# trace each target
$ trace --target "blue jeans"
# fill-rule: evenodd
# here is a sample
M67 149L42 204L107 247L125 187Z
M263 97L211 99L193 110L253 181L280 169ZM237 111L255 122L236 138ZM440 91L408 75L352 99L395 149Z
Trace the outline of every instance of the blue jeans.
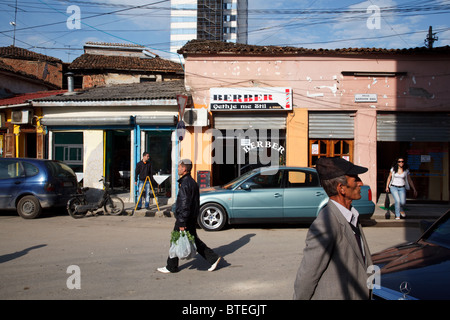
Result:
M144 181L139 180L138 187L138 196L139 202L137 206L137 208L141 208L144 197L145 199L145 208L147 209L149 208L150 200L150 183L147 181L146 185L145 183L145 188L142 194L140 199L139 200L139 196L141 193L142 189L144 186Z
M390 191L394 199L395 203L395 215L396 217L400 217L400 211L401 211L405 210L403 208L406 203L406 191L405 187L400 187L390 186Z

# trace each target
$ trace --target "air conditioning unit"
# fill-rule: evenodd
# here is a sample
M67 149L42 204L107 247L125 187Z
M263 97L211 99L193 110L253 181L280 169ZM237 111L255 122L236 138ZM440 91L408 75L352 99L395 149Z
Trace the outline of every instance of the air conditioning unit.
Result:
M203 108L198 109L194 109L190 108L192 109L186 109L183 116L183 120L186 126L208 126L208 113L207 109Z
M33 111L31 110L27 110L23 109L25 110L13 110L11 114L11 123L16 124L30 124L33 117Z

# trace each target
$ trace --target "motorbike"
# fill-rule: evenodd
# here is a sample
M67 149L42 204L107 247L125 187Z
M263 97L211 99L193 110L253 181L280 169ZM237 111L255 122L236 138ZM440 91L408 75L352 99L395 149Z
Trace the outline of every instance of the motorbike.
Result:
M67 205L67 210L70 216L76 219L80 218L85 217L88 212L93 212L102 207L103 207L105 212L110 215L120 215L124 210L124 202L118 197L110 194L109 187L109 182L105 182L103 177L98 181L103 183L103 188L101 196L99 200L95 202L88 202L87 192L89 189L89 187L81 188L79 193L71 195L73 197L69 199Z

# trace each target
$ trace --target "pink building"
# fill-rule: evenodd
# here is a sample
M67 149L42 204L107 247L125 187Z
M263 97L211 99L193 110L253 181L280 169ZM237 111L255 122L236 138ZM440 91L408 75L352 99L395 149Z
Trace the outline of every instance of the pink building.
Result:
M195 158L195 171L211 171L211 185L217 185L239 175L249 159L236 159L236 151L259 141L267 140L268 131L278 133L277 143L281 148L271 148L271 154L278 151L280 164L292 166L314 166L317 159L322 156L341 156L357 164L368 167L370 171L362 176L364 183L370 185L375 196L383 192L389 169L397 156L406 157L421 200L449 201L450 89L450 47L402 49L353 48L330 50L318 50L288 47L260 46L193 40L178 51L185 56L185 83L192 95L195 108L204 108L208 110L209 126L201 128L203 142L213 132L219 133L224 154L235 151L235 161L216 163L212 149L217 153L218 147L195 143L190 146L191 151L204 156L200 159ZM278 97L276 104L269 101L249 102L252 95L273 97ZM256 136L251 139L235 135L236 130L255 130ZM199 132L195 127L187 127L194 137ZM286 92L285 102L279 102L281 92ZM211 154L212 161L204 161L205 154ZM216 101L223 95L228 99Z

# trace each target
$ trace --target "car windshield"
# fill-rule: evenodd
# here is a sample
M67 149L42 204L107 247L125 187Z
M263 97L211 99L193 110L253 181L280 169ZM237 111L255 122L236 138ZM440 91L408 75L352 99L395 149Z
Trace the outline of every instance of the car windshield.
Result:
M251 175L255 172L255 170L251 170L238 177L226 184L221 187L224 189L232 189L234 188L249 177Z
M63 163L62 162L50 161L51 162L46 162L46 164L53 176L60 177L71 177L75 176L74 172L73 171L70 167Z
M424 238L425 241L445 247L449 249L450 249L450 216L448 213L445 219L440 223L436 226L434 227L432 231L427 238Z

